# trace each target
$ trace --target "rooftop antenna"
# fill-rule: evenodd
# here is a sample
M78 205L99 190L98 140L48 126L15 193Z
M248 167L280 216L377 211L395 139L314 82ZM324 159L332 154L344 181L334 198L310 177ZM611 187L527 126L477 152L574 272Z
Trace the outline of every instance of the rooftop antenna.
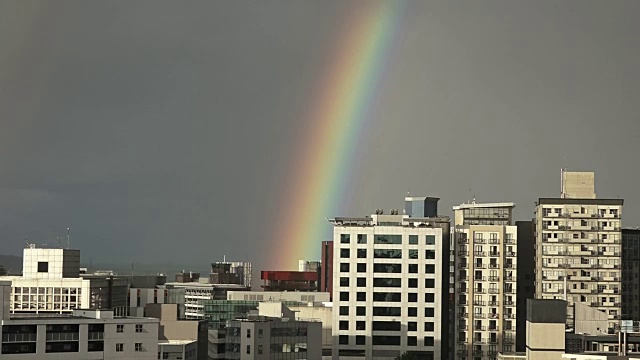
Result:
M61 236L57 236L57 243L58 247L62 249L63 248Z
M67 249L71 248L70 247L70 227L68 227L67 230Z

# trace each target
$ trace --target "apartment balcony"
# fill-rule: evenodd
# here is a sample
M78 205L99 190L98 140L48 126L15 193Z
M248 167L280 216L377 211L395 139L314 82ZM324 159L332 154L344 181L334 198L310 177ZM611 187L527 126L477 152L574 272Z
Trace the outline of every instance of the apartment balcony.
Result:
M576 281L591 281L593 277L589 276L574 275L570 275L566 278L569 280Z
M512 338L503 338L503 344L512 344L514 343L514 339Z
M507 251L506 254L507 257L517 257L517 253L512 251Z
M462 325L458 324L457 329L459 331L467 331L468 327L466 324ZM465 341L465 339L462 339L462 341Z
M484 313L473 313L473 318L476 319L482 319L486 318L486 314Z
M603 256L621 256L621 254L620 252L608 251L600 251L599 250L598 255Z
M610 320L614 319L612 320L620 320L621 318L621 316L619 315L608 315L608 319Z
M485 351L479 350L473 350L473 356L475 357L479 357L483 356L484 352Z
M512 326L513 327L505 327L504 330L506 332L515 332L516 330L516 328Z
M495 282L499 281L500 277L499 279L499 276L489 276L488 279L490 281Z
M474 240L474 244L486 244L486 240L481 238L475 238Z
M490 306L499 306L499 301L489 301L488 304Z
M499 269L500 267L500 265L498 264L489 264L489 268L492 269Z
M468 288L458 288L457 291L459 293L466 293L468 292Z
M473 329L475 331L486 331L486 326L474 326Z
M495 288L489 288L488 291L489 294L498 294L500 292L499 289Z
M480 264L476 263L474 267L474 268L479 269L485 269L487 268L487 264Z
M602 293L607 294L619 294L620 292L620 290L618 289L604 289L602 292Z
M504 242L506 244L516 244L516 241L513 239L505 239Z
M585 294L591 294L593 289L587 288L579 288L577 289L572 289L571 291L572 293Z
M482 294L486 293L486 289L482 288L476 288L475 290L474 288L474 293L481 294Z
M481 276L474 276L474 281L486 281L487 279L487 277Z
M473 301L473 305L478 306L485 306L486 302L485 301L475 300Z
M463 276L457 276L456 279L458 281L465 281L465 282L469 280L469 276L467 275Z
M504 300L503 305L508 306L514 306L515 304L515 302L511 301L505 301Z
M497 313L489 313L488 316L488 318L493 319L499 319L499 314Z
M469 251L458 251L457 254L458 256L462 256L466 257L469 256Z
M457 304L461 306L468 306L468 301L464 300L458 300Z
M487 343L487 339L485 338L474 338L473 341L474 344L485 344ZM475 354L476 350L474 350L474 356Z
M491 325L488 329L488 331L493 332L499 332L500 330L499 331L499 326L497 326L491 327Z
M486 257L487 255L487 253L482 251L474 251L474 256L477 257Z
M562 256L567 255L567 252L562 250L559 250L555 251L543 251L543 255L548 256Z
M505 276L504 279L506 281L516 281L516 278L512 276Z
M488 350L487 352L487 356L492 357L496 357L498 353L498 351L496 350Z
M468 318L468 313L458 313L457 316L459 318Z
M490 251L489 253L489 257L498 257L500 256L500 252L498 251Z
M489 239L489 244L500 244L500 240L498 239Z
M504 291L504 293L510 294L511 292L511 294L515 293L515 289L513 288L505 288Z
M468 264L466 263L458 263L458 268L461 269L466 269L468 268Z
M467 238L460 238L457 240L458 244L467 244L469 243L469 239Z
M513 313L507 313L503 314L504 318L507 319L512 319L516 317L517 316Z
M496 344L498 343L498 339L496 338L489 338L488 341L489 344Z
M505 269L511 269L515 268L515 264L509 263L505 263L504 266Z

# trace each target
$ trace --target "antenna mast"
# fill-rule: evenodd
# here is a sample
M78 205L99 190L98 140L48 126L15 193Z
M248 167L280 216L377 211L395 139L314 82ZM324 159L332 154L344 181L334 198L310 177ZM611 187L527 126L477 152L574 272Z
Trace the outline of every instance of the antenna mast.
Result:
M70 229L68 226L67 231L67 249L71 248L70 247Z

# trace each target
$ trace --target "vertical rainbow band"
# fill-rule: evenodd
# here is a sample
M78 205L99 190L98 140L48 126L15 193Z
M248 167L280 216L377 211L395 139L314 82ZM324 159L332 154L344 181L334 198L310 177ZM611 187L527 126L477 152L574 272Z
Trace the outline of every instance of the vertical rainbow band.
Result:
M272 239L273 245L279 249L276 259L276 265L294 270L299 259L319 259L321 240L327 240L331 229L325 218L336 214L344 194L349 175L349 167L353 162L358 143L375 101L376 89L385 69L394 35L402 14L403 1L389 0L358 8L345 25L344 37L332 64L328 70L307 120L308 126L300 144L301 151L295 159L292 183L288 183L287 196L281 221L277 225Z

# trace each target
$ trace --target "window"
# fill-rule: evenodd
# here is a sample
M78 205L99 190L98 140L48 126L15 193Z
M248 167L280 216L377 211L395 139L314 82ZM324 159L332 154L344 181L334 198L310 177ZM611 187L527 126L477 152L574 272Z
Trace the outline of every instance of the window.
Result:
M349 285L349 278L347 277L340 277L340 286L344 287L348 287Z
M341 234L340 237L341 243L344 244L349 244L350 242L350 234Z
M426 264L425 267L425 273L428 274L434 274L435 272L435 265L433 264Z
M143 325L141 324L136 324L135 328L135 332L138 333L142 333L143 331Z
M425 279L425 288L435 288L435 280L433 279Z
M384 264L376 263L378 264L373 264L373 269L374 273L401 273L401 269L402 265L400 264Z
M366 263L358 263L357 266L357 272L366 272Z
M426 250L426 254L425 255L426 259L435 259L435 250Z
M418 259L418 250L409 250L409 259Z
M247 329L246 333L246 337L249 338L251 338L251 329Z
M263 337L263 329L259 329L258 332L258 337L261 338Z
M425 302L428 303L433 303L435 297L433 293L425 293Z
M134 348L136 352L139 352L143 351L142 343L135 343L135 347Z
M400 331L401 329L401 323L397 321L373 321L372 324L372 329L375 331Z
M262 354L263 352L263 345L258 345L258 346L257 350L258 354Z
M116 352L122 352L123 350L124 344L122 343L116 343Z
M411 317L417 317L417 308L415 307L409 307L408 310L408 316Z
M117 325L116 329L117 333L123 333L124 329L124 325L119 325L121 324Z
M357 335L356 338L356 345L365 345L365 336L361 335Z
M365 321L356 321L356 330L366 330L366 325Z
M384 336L372 336L372 344L375 345L391 345L396 346L400 345L400 336L386 336L382 335Z
M373 307L373 316L401 316L401 308L399 307ZM374 330L376 330L375 327Z
M410 264L408 265L409 273L418 273L418 265L416 264Z
M417 302L417 293L409 293L408 296L408 301L411 302Z
M350 249L341 249L340 252L340 257L343 258L349 258L350 256Z
M341 263L340 266L340 272L349 272L349 263Z
M430 332L434 331L434 322L425 322L424 330Z
M394 258L398 259L402 258L402 250L398 249L374 249L374 258Z
M418 235L409 235L409 244L412 245L417 245L418 243Z
M415 336L410 336L408 337L407 338L407 345L410 346L417 346L417 337Z
M348 345L349 343L349 339L347 335L339 335L339 344L342 345Z
M417 331L417 322L408 322L408 331Z
M357 292L357 299L355 300L360 301L366 301L366 293L364 292Z
M38 272L42 272L44 273L48 272L48 262L38 262L37 269L38 267Z
M357 258L366 258L367 256L367 250L365 249L357 249Z
M374 244L402 244L402 236L400 235L374 235Z
M367 242L367 235L365 234L358 234L357 237L357 243L360 244L366 244Z
M349 322L347 321L340 321L339 324L339 329L342 330L348 330L349 328Z
M401 293L389 292L374 292L373 295L373 301L388 302L401 302Z
M411 279L408 279L408 287L411 288L417 288L418 286L418 279L413 278L409 278Z
M246 347L246 354L251 354L251 347L252 346L248 345Z
M366 316L366 307L362 306L358 306L357 308L356 306L356 316Z
M340 301L349 301L349 293L347 292L340 292Z
M434 317L434 308L425 308L425 317Z
M399 278L374 278L373 281L373 286L376 287L401 287L401 279Z
M357 278L357 287L366 287L366 278Z
M434 337L424 337L424 346L434 346Z
M435 235L426 235L426 245L435 245Z
M339 314L343 316L349 315L349 307L347 306L340 306L339 310Z

